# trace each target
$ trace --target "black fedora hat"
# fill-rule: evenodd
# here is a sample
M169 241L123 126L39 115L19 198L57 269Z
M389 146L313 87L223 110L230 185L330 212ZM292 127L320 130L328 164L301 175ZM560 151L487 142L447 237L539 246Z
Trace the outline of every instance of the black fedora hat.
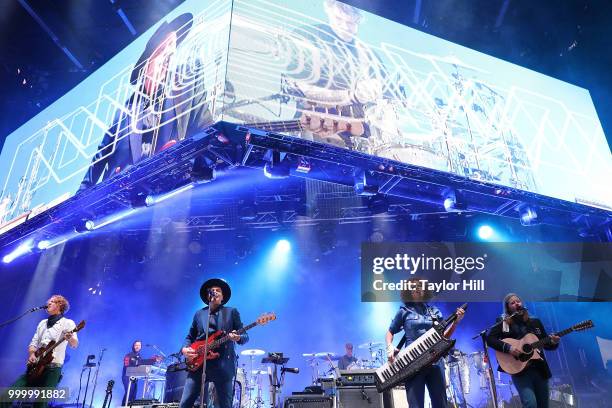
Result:
M226 304L229 300L231 296L231 288L225 280L218 278L213 278L208 280L201 286L200 293L201 298L205 304L209 304L208 295L208 290L212 287L216 286L222 289L223 298L222 305Z
M170 32L176 32L177 40L177 47L184 38L185 38L193 23L193 15L190 13L184 13L175 18L171 21L162 23L148 41L144 51L133 68L130 79L130 84L136 84L141 69L143 69L148 59L167 36Z

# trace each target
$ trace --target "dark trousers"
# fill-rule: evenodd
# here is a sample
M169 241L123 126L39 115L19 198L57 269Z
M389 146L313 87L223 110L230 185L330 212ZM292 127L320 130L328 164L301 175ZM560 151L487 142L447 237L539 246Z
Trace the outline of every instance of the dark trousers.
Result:
M131 385L130 390L130 394L128 399L128 403L132 401L136 398L137 392L138 381L134 380ZM126 401L126 397L129 384L129 376L123 376L122 378L124 389L124 394L121 402L122 406L123 404L127 405Z
M200 370L194 373L189 373L185 383L179 408L192 408L200 392L202 376L202 371ZM217 395L217 400L220 408L232 408L233 392L233 377L228 380L221 381L214 378L207 379L207 383L211 382L214 384ZM205 387L205 392L204 401L208 401L208 387Z
M549 408L549 386L548 381L536 367L528 367L522 372L516 375L512 375L512 380L518 392L522 404L524 408Z
M49 367L44 370L42 375L36 381L28 382L25 374L21 376L10 386L12 388L21 387L42 387L53 388L57 387L61 378L61 367ZM38 402L32 405L35 408L44 408L48 407L48 402ZM0 404L0 408L7 408L12 406L12 403L5 402Z
M409 408L424 408L425 396L425 385L429 392L432 408L447 408L446 391L443 370L436 364L422 370L415 376L405 382L405 386Z

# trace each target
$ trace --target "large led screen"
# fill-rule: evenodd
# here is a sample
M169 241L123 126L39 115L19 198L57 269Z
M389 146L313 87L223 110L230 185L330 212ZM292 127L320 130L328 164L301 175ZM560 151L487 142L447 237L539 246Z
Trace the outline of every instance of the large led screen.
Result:
M80 189L84 189L110 178L127 168L201 130L220 119L232 3L225 0L208 1L192 0L179 6L67 94L8 136L0 157L0 225L30 213L38 213L72 196Z
M588 91L333 1L237 0L234 6L224 112L224 120L255 123L267 128L395 160L584 204L612 208L612 187L607 179L612 172L612 157Z
M222 119L244 123L440 171L612 210L612 188L605 178L612 173L612 158L588 91L406 27L335 1L229 0L203 1L190 0L182 4L74 89L7 137L0 159L0 226L38 213L108 178Z

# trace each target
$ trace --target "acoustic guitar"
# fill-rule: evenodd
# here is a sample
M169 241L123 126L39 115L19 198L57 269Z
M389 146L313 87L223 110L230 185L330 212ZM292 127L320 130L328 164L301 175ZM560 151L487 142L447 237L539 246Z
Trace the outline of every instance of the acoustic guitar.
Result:
M543 360L539 349L550 339L547 337L540 340L534 333L528 333L520 339L510 339L512 338L500 339L504 342L522 351L518 357L511 355L513 354L496 351L496 358L501 368L508 374L517 374L524 370L531 360ZM561 337L572 332L585 330L594 327L592 320L588 320L579 323L568 328L553 335Z

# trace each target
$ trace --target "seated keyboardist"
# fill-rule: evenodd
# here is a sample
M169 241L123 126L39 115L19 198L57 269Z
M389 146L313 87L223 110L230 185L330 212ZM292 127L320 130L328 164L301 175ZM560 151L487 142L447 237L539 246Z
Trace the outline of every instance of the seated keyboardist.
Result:
M155 356L145 359L141 356L142 342L139 340L135 340L132 345L132 351L128 353L124 356L122 378L124 389L124 395L121 401L125 405L134 400L137 393L137 388L138 382L135 380L129 388L129 377L126 373L128 367L134 367L144 365L152 365L160 361L161 357ZM130 394L128 399L126 400L128 389L130 389Z
M390 364L394 361L396 355L399 351L393 345L393 336L403 330L406 336L406 348L408 346L432 327L434 321L443 319L441 312L437 307L427 304L427 300L431 299L431 295L422 289L419 278L413 278L408 281L414 281L413 290L402 291L402 298L403 304L396 314L386 334L387 354ZM432 408L443 408L447 407L445 383L443 369L439 362L424 368L416 375L404 382L409 408L423 408L425 403L425 385L428 389ZM450 336L454 330L456 324L464 317L464 309L458 308L456 312L457 318L453 324L448 328L445 337Z

